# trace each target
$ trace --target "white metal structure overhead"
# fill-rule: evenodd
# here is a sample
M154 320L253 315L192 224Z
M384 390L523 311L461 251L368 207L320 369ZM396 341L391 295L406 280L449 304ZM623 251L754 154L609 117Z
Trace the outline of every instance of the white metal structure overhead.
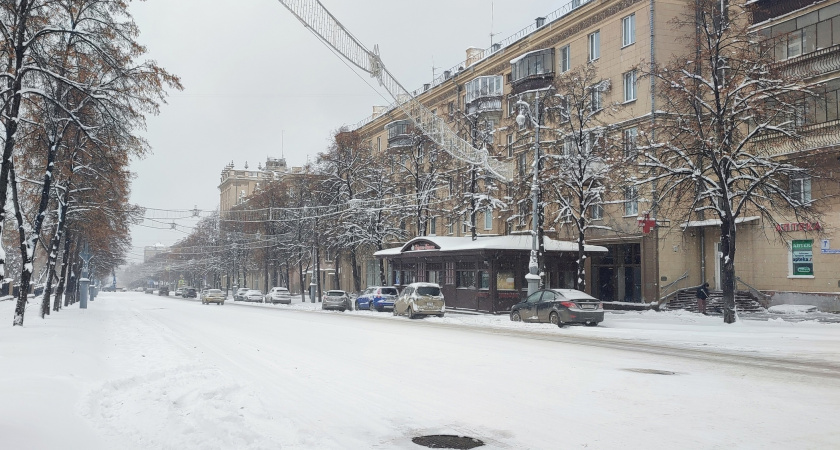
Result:
M317 0L278 0L284 6L318 37L354 65L378 79L380 85L384 87L395 100L396 104L417 127L436 144L454 157L470 164L483 166L495 177L508 182L513 178L513 164L491 158L486 148L477 149L460 137L439 117L434 114L404 88L383 65L378 53L378 47L374 46L374 51L369 51Z

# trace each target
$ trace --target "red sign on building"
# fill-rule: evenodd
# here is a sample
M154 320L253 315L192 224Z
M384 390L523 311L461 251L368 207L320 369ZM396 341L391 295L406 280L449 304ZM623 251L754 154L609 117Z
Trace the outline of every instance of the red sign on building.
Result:
M822 231L821 225L818 221L813 223L793 223L777 224L776 227L777 232L808 231Z

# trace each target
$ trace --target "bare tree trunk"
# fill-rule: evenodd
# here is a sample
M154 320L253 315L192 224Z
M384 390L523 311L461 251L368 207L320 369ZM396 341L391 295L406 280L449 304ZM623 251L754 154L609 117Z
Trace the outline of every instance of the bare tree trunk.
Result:
M352 266L353 286L355 292L359 292L361 289L361 283L360 272L358 267L357 252L356 248L353 248L350 253L350 262Z
M62 256L62 261L61 272L58 285L56 292L56 301L60 303L61 298L65 291L65 285L67 278L69 264L68 264L71 251L71 241L69 231L64 239L64 252ZM64 307L69 306L69 294L64 297Z
M585 252L585 235L584 233L585 219L582 215L578 220L578 245L577 272L577 276L575 280L575 289L585 292L586 288L586 276L585 261L586 257Z
M721 225L721 257L723 298L724 314L724 322L730 324L736 322L735 285L735 270L734 263L735 247L736 229L734 223L734 219L725 219Z

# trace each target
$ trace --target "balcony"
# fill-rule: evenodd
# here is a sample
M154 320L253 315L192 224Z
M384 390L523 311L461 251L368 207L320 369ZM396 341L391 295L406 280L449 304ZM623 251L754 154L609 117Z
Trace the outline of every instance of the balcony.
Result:
M491 96L478 98L466 105L466 113L471 116L473 115L485 113L500 112L502 111L502 96L495 96L491 97Z
M511 72L509 80L512 86L512 94L515 95L527 91L539 89L543 89L549 86L553 80L555 73L555 52L554 48L546 49L529 52L511 61Z
M781 71L782 76L801 78L814 78L823 75L840 71L840 45L836 45L776 63L776 67Z
M409 120L401 120L386 124L385 129L388 133L388 149L407 147L412 146L413 142L414 127L412 122Z
M752 23L757 24L786 14L806 7L819 2L823 0L759 0L749 6L752 17Z
M835 120L811 125L807 125L799 129L800 139L796 140L783 135L780 133L775 135L767 134L757 139L753 142L756 147L763 150L763 154L769 156L781 156L799 152L808 151L835 146L840 142L840 120Z

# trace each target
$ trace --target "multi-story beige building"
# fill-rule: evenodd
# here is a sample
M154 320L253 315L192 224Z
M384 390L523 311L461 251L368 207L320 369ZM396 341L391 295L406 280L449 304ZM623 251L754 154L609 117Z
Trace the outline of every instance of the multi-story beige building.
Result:
M222 171L218 188L220 192L220 211L222 215L255 193L259 186L272 180L276 180L289 172L284 158L274 158L268 157L264 167L260 163L256 169L250 169L247 161L242 169L236 169L233 162L227 165Z
M535 93L546 88L556 77L580 64L593 64L602 82L599 102L620 106L615 113L601 119L634 138L640 128L650 121L659 104L653 82L639 79L637 74L653 62L665 63L675 55L695 51L694 29L676 28L671 21L690 12L695 2L684 0L602 0L574 2L488 50L467 49L467 60L416 92L417 99L469 140L475 129L491 130L491 156L514 166L517 179L511 184L526 182L533 159L532 133L512 125L519 110L518 101L533 102ZM588 260L589 292L603 300L619 302L656 302L675 290L709 282L715 288L721 285L718 220L678 222L659 217L659 226L650 234L641 233L637 218L654 207L643 192L630 188L612 194L599 213L602 224L612 230L596 230L586 241L609 249L605 255L596 254ZM827 309L840 309L840 257L830 243L840 210L836 200L827 200L820 205L827 213L817 226L817 219L782 227L781 235L759 218L747 217L739 229L736 269L743 289L755 288L770 294L774 301L823 302ZM831 0L759 0L751 3L755 32L789 36L776 54L781 65L810 74L813 83L826 91L826 103L807 109L809 145L796 151L822 155L826 165L838 167L837 146L840 141L836 79L840 71L840 2ZM356 128L375 152L395 154L412 146L412 124L399 109L374 108L374 114ZM511 220L528 214L511 205L506 209L478 213L479 235L504 235L530 232L530 220ZM470 231L462 218L442 214L431 217L426 224L428 236L468 236ZM801 196L837 196L834 180L791 180L791 190ZM547 235L556 239L575 239L570 227L547 223ZM802 275L793 271L802 259L812 258L812 271ZM368 284L377 280L373 258L364 265ZM569 273L559 273L553 285L568 285ZM455 162L450 169L455 180L466 171ZM401 282L400 273L390 271L389 283ZM471 124L472 132L457 129L464 121Z

